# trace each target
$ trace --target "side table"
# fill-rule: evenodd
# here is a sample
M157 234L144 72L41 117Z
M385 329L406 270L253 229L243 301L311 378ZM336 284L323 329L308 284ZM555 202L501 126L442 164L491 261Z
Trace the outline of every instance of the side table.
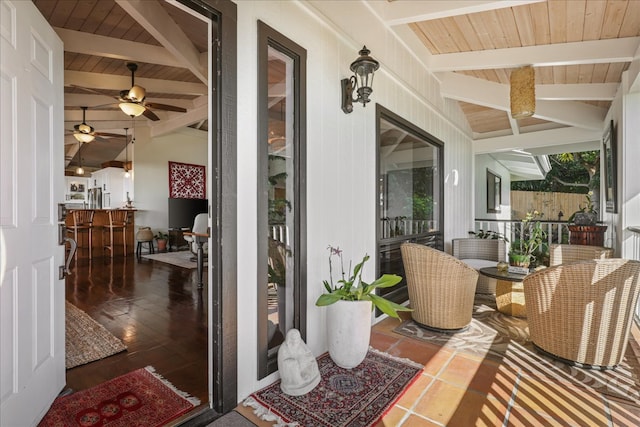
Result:
M501 313L515 317L526 318L526 311L523 282L526 275L511 273L507 271L500 271L495 267L486 267L479 270L482 275L496 280L496 304L497 308Z

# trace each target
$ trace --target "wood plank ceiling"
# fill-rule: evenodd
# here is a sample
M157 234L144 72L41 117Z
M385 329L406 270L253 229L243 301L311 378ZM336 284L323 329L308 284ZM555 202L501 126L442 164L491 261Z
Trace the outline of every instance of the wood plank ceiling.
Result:
M610 0L488 1L432 2L399 0L387 3L380 12L390 25L408 25L430 54L425 61L441 82L444 96L458 100L467 118L475 139L526 132L528 127L535 129L589 125L587 120L575 120L565 109L576 111L574 115L600 119L599 130L604 128L601 123L621 82L622 73L628 69L632 57L638 54L640 30L640 2L635 0ZM517 120L511 120L508 97L509 77L512 70L523 65L534 65L538 109L533 117ZM503 99L497 104L490 94L492 88L498 90ZM480 85L483 96L473 98L476 91L469 88ZM563 107L557 109L554 102Z
M489 143L500 138L520 138L542 131L545 140L593 139L602 133L604 118L631 60L640 53L640 0L488 0L464 1L392 0L365 2L409 46L422 46L414 52L440 83L441 96L457 101L467 118L471 137L487 147L526 145L521 142ZM131 75L125 64L131 61L139 65L134 81L146 88L148 101L185 108L187 113L153 110L161 120L151 121L142 116L136 119L136 126L150 126L152 135L161 135L183 126L206 127L207 109L207 23L184 11L177 2L114 0L32 0L65 43L65 123L68 130L82 121L81 106L87 106L86 121L98 131L120 133L132 123L113 103L121 90L131 88ZM511 118L509 108L509 75L513 69L528 64L535 66L537 110L533 117L517 120ZM338 14L341 6L308 0L318 8ZM78 144L71 136L66 154L69 162L74 157ZM83 158L95 157L89 152L100 144L87 144L83 149Z

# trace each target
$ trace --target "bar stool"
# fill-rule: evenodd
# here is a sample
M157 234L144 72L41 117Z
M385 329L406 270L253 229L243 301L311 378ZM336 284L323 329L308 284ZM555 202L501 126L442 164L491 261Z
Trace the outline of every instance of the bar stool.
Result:
M128 222L128 218L129 212L125 210L109 210L108 215L109 223L103 226L103 242L105 241L104 236L104 232L108 230L109 236L108 245L104 245L104 248L110 250L112 259L114 255L114 231L121 230L122 232L123 254L126 258L127 251L126 250L126 229Z
M73 234L73 237L80 249L82 247L78 239L78 232L87 231L87 244L89 251L89 259L92 259L92 237L94 210L74 210L72 213L72 224L67 229L67 234Z

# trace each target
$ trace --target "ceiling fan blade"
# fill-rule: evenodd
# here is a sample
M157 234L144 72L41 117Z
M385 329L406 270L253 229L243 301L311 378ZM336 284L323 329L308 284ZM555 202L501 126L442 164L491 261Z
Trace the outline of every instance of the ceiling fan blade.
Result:
M160 120L160 118L153 112L148 108L145 108L143 115L151 120L156 121Z
M171 105L157 103L151 102L147 102L149 103L145 103L145 107L160 110L179 112L186 112L188 111L184 108L180 107Z
M113 96L109 91L98 89L94 89L81 86L73 85L73 84L69 86L91 93L106 96L119 100L118 96ZM92 107L93 110L96 107Z
M94 135L98 136L107 137L120 137L124 138L126 136L122 134L111 133L107 132L94 132Z

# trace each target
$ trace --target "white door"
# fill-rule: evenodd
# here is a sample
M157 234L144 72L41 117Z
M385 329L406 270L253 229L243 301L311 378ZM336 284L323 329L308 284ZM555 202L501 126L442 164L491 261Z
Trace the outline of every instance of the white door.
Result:
M0 225L0 426L7 427L36 425L44 415L65 384L64 280L59 280L59 266L63 264L64 248L58 245L57 204L64 199L63 106L63 44L30 0L0 0Z

